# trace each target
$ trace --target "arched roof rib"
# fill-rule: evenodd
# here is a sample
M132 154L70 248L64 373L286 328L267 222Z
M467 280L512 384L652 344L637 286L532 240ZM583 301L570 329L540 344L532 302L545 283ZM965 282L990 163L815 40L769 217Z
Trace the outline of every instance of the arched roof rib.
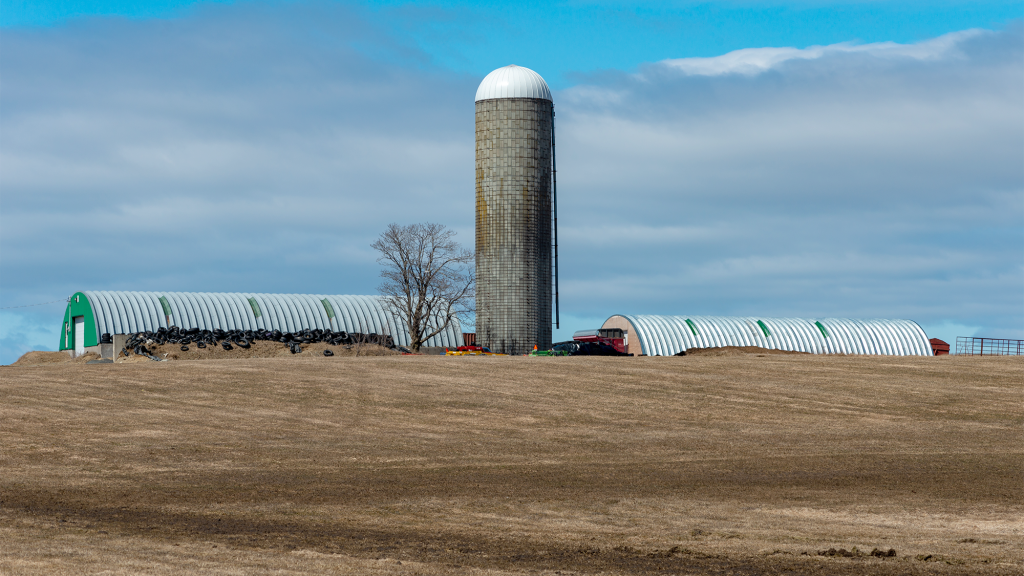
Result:
M130 293L126 292L117 295L125 309L126 313L125 319L122 323L126 325L133 323L142 324L145 322L137 303L132 297Z
M908 343L908 347L913 351L921 347L920 341L924 340L927 341L928 337L921 327L915 323L916 324L904 326L903 325L904 335ZM926 350L928 353L932 353L930 342Z
M634 315L615 315L627 319L635 331L630 337L631 342L638 342L643 354L655 356L670 356L691 348L735 346L755 346L764 348L815 353L898 355L932 355L926 333L912 320L823 318L819 319L694 316ZM820 322L826 334L822 334L815 322ZM693 324L698 334L693 333L687 320ZM762 323L768 332L767 336L757 322Z
M103 308L98 310L94 307L94 314L98 314L102 317L104 322L108 325L113 322L113 317L107 308ZM104 298L104 292L97 293L99 298Z
M840 320L836 319L829 322L828 324L837 335L837 341L841 347L840 353L849 354L859 354L863 353L860 348L856 340L851 333L848 326Z
M804 350L813 351L813 347L802 335L798 326L787 319L774 319L773 323L778 325L786 342L787 350Z
M728 318L727 321L730 329L730 333L743 345L748 346L753 346L758 345L758 334L750 324L742 318Z
M218 326L223 326L223 329L238 329L240 328L234 320L233 316L227 303L215 294L202 293L197 295L197 298L207 301L213 305L217 313L217 318Z
M378 296L233 293L137 292L117 291L85 291L94 313L98 336L104 333L124 334L155 330L172 325L182 328L237 330L280 330L284 332L296 332L308 329L319 329L365 333L389 334L400 346L412 343L403 321L385 310ZM425 346L457 347L463 344L461 328L457 323L426 342ZM166 299L171 315L169 324L160 301L161 296ZM331 304L335 315L333 323L323 304L324 299ZM261 313L258 319L248 298L257 302Z
M282 310L280 310L275 301L263 294L254 294L252 296L261 307L261 311L263 318L264 326L283 326L287 322L286 317Z
M117 322L121 329L126 329L129 322L137 322L133 316L133 308L124 295L117 293L110 293L110 297L117 307L115 310L119 310L122 314L118 317Z
M760 319L768 329L771 336L768 337L775 349L782 350L793 350L794 346L789 341L789 331L775 319Z
M807 350L816 353L821 353L821 344L819 339L815 337L816 327L814 327L813 322L803 321L795 321L792 319L779 319L789 327L793 334L799 350ZM810 330L814 328L813 332Z
M868 329L868 332L872 338L879 354L894 355L905 355L902 351L898 352L895 344L896 330L888 331L879 330L877 326L870 325L866 325L858 320L858 324Z
M855 354L860 353L857 343L851 334L847 325L839 320L828 322L832 329L838 336L838 341L841 346L841 353L848 354Z
M911 350L909 344L906 340L906 336L904 333L902 328L896 328L893 332L890 341L891 341L890 345L899 350L905 355L910 354Z
M260 307L261 315L259 320L261 329L268 329L265 327L272 325L280 325L281 319L280 315L275 306L272 306L268 299L263 294L255 294L251 296Z

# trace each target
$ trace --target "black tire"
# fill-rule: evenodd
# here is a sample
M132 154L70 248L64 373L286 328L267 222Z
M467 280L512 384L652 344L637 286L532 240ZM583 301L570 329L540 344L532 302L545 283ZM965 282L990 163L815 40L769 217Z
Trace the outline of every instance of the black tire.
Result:
M223 350L229 351L233 349L233 348L230 342L226 341L222 342L222 344Z
M243 338L237 341L236 340L236 344L242 348L246 349L250 348L251 345L248 339Z
M189 351L189 347L187 345L183 345L180 347L181 351Z
M206 343L200 341L196 343L197 348L207 348Z
M333 351L329 349L325 349L323 352L323 354L325 357L329 357L334 356L334 355Z

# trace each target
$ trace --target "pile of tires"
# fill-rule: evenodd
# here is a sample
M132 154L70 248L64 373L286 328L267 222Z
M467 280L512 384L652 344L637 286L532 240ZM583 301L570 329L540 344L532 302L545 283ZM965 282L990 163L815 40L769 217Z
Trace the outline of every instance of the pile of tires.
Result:
M166 328L162 327L157 330L130 334L120 354L127 356L134 354L150 356L151 352L146 345L178 344L182 351L188 351L191 344L201 348L221 346L225 350L232 350L236 347L244 349L250 348L253 341L270 341L282 343L290 348L293 353L301 352L301 344L326 343L333 345L374 344L391 349L397 348L390 335L354 333L317 329L291 333L286 333L279 330L202 330L198 328L184 329L177 327Z
M563 352L571 356L629 356L626 353L620 352L610 345L602 343L594 342L567 341L554 344L551 349L554 352Z

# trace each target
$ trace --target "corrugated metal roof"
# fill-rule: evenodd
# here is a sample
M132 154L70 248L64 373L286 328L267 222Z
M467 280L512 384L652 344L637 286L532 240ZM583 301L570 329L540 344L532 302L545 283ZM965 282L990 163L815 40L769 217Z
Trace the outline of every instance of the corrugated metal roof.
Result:
M476 95L475 101L503 98L532 98L552 101L551 93L548 86L542 77L531 69L514 65L511 65L494 70L485 77L479 86Z
M391 335L397 345L409 345L410 338L404 322L385 311L378 296L232 293L144 292L112 291L83 291L92 307L96 321L97 333L124 334L156 330L161 327L169 327L234 330L280 330L284 332L296 332L307 329L315 329ZM426 346L442 346L453 347L462 345L461 327L457 324L427 341ZM169 314L165 314L165 303Z
M828 354L931 355L931 347L926 334L916 322L909 320L825 318L818 319L696 316L614 315L627 319L633 327L635 334L629 336L640 343L642 353L651 356L670 356L688 349L730 346L753 346L772 349Z

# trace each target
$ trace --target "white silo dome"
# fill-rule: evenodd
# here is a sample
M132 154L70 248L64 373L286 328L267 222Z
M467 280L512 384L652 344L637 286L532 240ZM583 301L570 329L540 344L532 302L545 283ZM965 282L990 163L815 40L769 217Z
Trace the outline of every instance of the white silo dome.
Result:
M488 74L481 83L476 93L475 101L504 98L532 98L552 101L551 93L548 86L542 77L531 69L514 65L510 65L495 70Z

